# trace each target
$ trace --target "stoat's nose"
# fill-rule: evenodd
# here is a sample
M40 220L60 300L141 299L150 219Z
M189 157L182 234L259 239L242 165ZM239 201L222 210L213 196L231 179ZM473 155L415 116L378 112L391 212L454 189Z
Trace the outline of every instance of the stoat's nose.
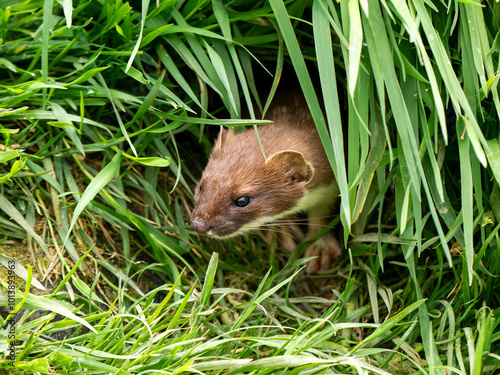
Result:
M206 234L207 232L210 228L206 221L202 220L204 219L197 218L193 218L191 222L192 229L201 234Z

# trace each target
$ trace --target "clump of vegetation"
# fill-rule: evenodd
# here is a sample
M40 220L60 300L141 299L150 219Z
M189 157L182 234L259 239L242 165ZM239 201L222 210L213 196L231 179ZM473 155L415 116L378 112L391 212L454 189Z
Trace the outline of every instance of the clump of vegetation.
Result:
M500 3L354 0L268 1L157 1L125 2L121 0L0 0L0 208L1 256L0 373L38 374L247 373L466 374L495 373L500 366L498 317L500 313L499 194L500 169L498 76ZM220 125L241 126L265 123L258 118L283 80L296 76L310 108L343 197L338 218L331 223L342 228L346 252L330 272L310 277L301 273L303 245L291 256L253 236L238 241L210 242L196 236L188 227L193 188Z

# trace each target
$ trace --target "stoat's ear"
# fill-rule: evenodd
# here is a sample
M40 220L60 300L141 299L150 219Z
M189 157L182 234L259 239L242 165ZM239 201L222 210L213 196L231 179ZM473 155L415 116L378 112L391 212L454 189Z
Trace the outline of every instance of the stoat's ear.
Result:
M234 131L232 128L226 129L222 126L221 125L221 129L217 139L215 143L215 150L220 150L225 143L230 139L234 138Z
M311 164L307 163L302 153L296 151L286 150L275 153L267 159L267 167L272 169L274 172L279 174L295 183L298 182L303 182L307 183L310 182L314 174L314 169Z

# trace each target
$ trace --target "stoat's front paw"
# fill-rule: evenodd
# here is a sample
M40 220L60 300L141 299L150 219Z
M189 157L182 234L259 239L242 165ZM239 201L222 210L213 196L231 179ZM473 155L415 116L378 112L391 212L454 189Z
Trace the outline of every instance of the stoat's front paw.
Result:
M333 261L337 259L341 254L341 248L338 241L333 234L328 233L321 237L307 249L304 256L307 257L317 257L307 263L306 271L309 275L320 271L328 270Z

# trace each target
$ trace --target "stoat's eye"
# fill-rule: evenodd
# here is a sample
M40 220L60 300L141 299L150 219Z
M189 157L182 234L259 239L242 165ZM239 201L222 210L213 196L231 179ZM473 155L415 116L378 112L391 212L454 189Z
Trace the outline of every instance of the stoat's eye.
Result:
M234 204L235 206L243 208L249 205L251 201L251 198L244 196L240 197L239 196L236 200L235 198Z

